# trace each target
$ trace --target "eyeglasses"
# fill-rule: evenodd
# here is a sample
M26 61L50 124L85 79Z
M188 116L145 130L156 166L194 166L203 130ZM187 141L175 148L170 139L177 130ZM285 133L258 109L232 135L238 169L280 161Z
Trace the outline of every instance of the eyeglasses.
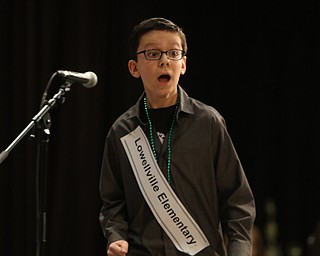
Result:
M176 49L171 49L166 51L162 51L157 49L148 49L136 53L137 55L143 53L146 59L149 60L160 60L162 56L163 53L165 53L168 59L176 61L181 60L185 54L186 53L182 50Z

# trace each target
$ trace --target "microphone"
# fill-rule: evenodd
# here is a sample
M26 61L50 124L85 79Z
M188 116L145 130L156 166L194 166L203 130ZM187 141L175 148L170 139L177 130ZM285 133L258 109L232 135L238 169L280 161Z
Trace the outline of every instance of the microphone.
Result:
M96 85L98 80L97 75L93 72L89 71L84 73L81 73L69 71L58 70L57 73L60 76L64 78L68 82L74 82L82 84L83 86L87 88L91 88L95 86Z

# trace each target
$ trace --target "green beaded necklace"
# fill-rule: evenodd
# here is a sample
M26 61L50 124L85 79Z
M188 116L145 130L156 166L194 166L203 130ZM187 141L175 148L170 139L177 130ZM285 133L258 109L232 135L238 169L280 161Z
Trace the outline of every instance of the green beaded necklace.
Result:
M171 142L172 134L175 122L180 100L180 95L178 92L178 98L177 100L175 109L172 122L170 128L168 137L167 148L168 153L167 166L167 179L169 184L170 184L171 178ZM156 160L157 161L158 160L155 148L153 134L153 128L150 116L148 111L147 104L146 95L143 100L144 102L144 107L145 111L148 121L149 126L150 142L154 157Z

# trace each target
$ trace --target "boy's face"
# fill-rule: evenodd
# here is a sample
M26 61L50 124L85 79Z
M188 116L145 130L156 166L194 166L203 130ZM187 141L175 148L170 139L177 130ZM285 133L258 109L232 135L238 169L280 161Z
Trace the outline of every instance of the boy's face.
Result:
M157 102L165 102L169 105L174 104L176 100L177 88L179 77L185 73L186 69L186 55L180 60L172 60L168 59L165 53L163 53L160 60L147 60L143 53L137 55L137 61L133 60L129 60L128 66L130 73L136 78L141 78L146 92L149 103L154 103L152 107L156 107ZM149 49L157 49L162 51L166 51L172 49L182 50L181 41L180 37L176 33L154 30L156 31L151 31L141 37L139 46L137 52Z

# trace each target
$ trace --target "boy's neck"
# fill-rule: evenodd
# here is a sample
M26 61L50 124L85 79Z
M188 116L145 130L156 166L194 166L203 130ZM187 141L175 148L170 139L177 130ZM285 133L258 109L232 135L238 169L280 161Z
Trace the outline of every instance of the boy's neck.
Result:
M148 97L148 94L147 97L147 107L151 109L156 109L163 108L175 105L177 100L177 94L174 94L176 95L170 97L156 98Z

